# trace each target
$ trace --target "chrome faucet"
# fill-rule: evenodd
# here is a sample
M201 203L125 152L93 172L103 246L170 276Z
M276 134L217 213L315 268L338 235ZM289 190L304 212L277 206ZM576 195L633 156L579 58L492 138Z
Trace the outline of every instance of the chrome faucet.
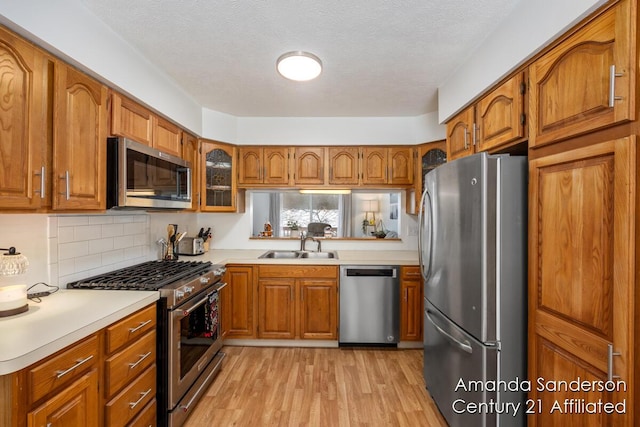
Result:
M304 232L301 232L301 241L300 250L305 252L306 242L309 239L317 243L317 250L315 251L320 252L321 250L321 240L314 238L316 237L306 235Z

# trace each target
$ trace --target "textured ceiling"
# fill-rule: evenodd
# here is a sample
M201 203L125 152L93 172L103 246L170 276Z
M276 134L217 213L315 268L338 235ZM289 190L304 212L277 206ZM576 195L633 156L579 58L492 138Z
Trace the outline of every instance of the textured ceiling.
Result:
M416 116L437 110L437 89L509 14L519 0L166 0L80 0L84 5L159 68L163 70L204 107L237 116L291 117L374 116ZM293 50L305 50L320 56L325 70L318 79L306 83L288 81L277 74L274 62L281 54Z

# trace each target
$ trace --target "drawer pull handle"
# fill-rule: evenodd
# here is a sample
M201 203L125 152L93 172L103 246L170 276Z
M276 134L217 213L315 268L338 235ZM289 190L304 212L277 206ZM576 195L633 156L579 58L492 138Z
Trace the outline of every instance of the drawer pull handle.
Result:
M146 320L148 321L141 322L138 326L134 328L130 328L129 331L130 333L134 333L136 332L148 324L151 323L151 320Z
M135 402L129 402L130 409L134 409L151 391L152 390L151 388L144 392L140 392L141 397Z
M58 370L54 373L57 373L56 378L60 378L77 368L94 357L91 355L86 358L77 360L75 365L63 371Z
M137 366L144 360L149 356L151 355L151 352L147 352L146 354L140 355L140 357L137 361L133 363L129 363L129 369L133 369Z

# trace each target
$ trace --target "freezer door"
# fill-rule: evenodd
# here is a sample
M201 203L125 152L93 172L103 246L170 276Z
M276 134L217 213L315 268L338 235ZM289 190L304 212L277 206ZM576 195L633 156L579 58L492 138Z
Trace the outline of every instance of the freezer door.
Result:
M496 379L499 353L495 348L486 347L452 323L425 299L424 358L424 376L427 390L434 400L450 427L483 426L496 426L496 412L479 414L467 409L468 403L477 404L483 402L496 401L496 393L473 388L478 384L485 385L487 381ZM460 381L464 382L465 386L460 388ZM470 388L467 384L475 385Z
M425 192L422 199L423 204L420 220L420 255L425 283L424 296L456 323L481 342L495 341L499 339L496 329L495 263L496 259L496 172L497 158L481 153L445 164L428 173L425 178Z

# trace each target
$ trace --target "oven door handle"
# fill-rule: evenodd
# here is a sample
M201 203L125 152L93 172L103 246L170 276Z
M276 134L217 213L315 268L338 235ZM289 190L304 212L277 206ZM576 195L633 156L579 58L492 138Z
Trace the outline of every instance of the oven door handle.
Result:
M226 283L222 283L217 287L216 291L219 291L228 285L228 283L224 282Z
M199 301L189 308L184 310L178 310L174 311L174 315L176 316L185 317L189 316L192 312L202 305L206 303L209 297L208 293Z

